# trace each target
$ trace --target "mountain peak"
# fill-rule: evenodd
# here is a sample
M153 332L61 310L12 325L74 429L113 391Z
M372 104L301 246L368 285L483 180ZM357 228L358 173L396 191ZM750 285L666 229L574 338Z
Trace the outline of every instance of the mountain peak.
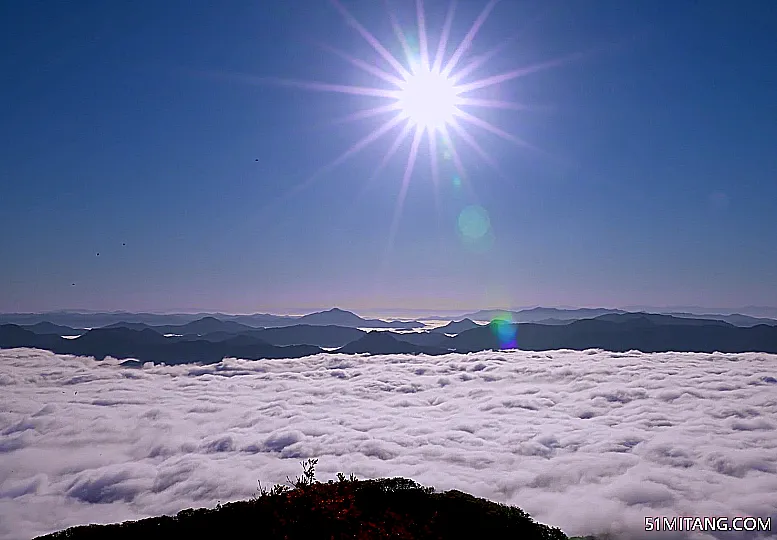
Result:
M212 316L204 316L204 317L194 320L196 321L191 321L197 323L202 322L221 323L222 321Z

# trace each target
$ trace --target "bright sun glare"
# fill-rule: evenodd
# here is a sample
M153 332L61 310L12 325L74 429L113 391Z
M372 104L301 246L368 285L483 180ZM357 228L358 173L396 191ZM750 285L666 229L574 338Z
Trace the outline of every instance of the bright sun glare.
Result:
M471 131L487 132L522 148L536 149L515 135L504 130L478 115L477 110L490 109L522 111L530 108L513 100L495 99L492 91L486 96L477 96L478 92L563 63L566 59L556 59L500 73L474 78L473 74L481 71L486 63L504 49L509 40L485 53L466 61L466 55L479 31L499 0L489 0L464 36L454 48L449 41L456 3L452 0L439 30L436 50L431 49L423 0L415 0L416 28L401 26L395 13L389 8L388 15L396 38L404 54L397 56L388 49L344 7L340 0L329 0L348 24L362 36L379 58L364 60L349 52L320 44L325 49L380 81L376 86L360 86L262 77L261 81L319 91L387 99L386 104L356 111L340 119L338 123L390 116L339 156L289 192L287 196L306 188L323 172L335 168L360 151L393 131L396 135L365 185L373 181L402 147L409 149L389 235L390 248L422 143L426 142L435 194L439 187L440 159L450 162L455 171L452 181L455 188L468 178L456 145L460 140L495 170L500 171L496 163Z
M400 93L397 101L402 115L407 118L414 127L434 133L438 132L453 121L457 113L458 95L457 90L452 81L438 71L431 70L419 65L400 86Z

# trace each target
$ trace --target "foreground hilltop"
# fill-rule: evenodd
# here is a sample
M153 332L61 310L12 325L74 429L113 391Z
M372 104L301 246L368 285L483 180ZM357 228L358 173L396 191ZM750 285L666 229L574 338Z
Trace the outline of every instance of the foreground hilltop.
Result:
M295 489L277 484L271 491L263 490L252 500L219 505L214 509L192 509L181 511L175 516L164 516L119 524L79 526L41 537L40 540L89 540L101 538L116 540L187 538L253 538L293 540L298 539L404 539L408 540L462 538L519 538L523 540L567 540L567 536L559 529L537 523L521 509L480 499L456 490L440 493L403 478L392 478L362 481L339 474L337 482L322 483L315 481L314 469L317 459L303 463L304 474L292 484Z

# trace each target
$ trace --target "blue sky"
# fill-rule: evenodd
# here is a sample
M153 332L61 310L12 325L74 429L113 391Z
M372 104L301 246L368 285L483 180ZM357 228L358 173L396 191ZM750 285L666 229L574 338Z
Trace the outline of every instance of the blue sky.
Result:
M467 174L457 186L453 164L440 156L440 182L434 187L426 144L422 144L392 246L388 238L410 144L407 140L376 180L367 182L394 138L393 131L298 192L288 192L378 126L387 117L337 124L333 120L377 102L370 98L252 82L251 77L279 77L355 85L387 85L315 44L322 42L386 69L385 63L329 2L316 0L211 2L170 0L165 2L4 2L0 8L0 104L3 120L0 124L0 311L75 309L270 311L338 306L359 310L386 308L459 309L537 305L777 305L777 99L777 12L771 2L503 1L494 8L462 63L505 42L502 51L471 77L475 79L580 53L561 65L495 86L478 94L532 105L532 111L478 110L479 116L541 150L526 150L476 127L467 130L500 166L498 173L462 140L454 140ZM343 2L356 17L399 58L402 53L382 2ZM460 213L475 204L486 211L490 230L477 242L466 241L458 225ZM486 3L474 0L458 3L450 40L457 44ZM426 0L428 32L435 45L448 3ZM413 1L390 2L407 32L415 26Z

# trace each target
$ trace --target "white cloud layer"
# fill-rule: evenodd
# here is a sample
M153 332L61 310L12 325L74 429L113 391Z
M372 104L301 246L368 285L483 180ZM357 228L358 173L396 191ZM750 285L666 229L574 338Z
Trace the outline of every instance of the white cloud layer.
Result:
M643 530L645 516L771 516L773 531L777 525L777 356L765 354L623 353L562 351L456 354L435 357L322 355L296 360L226 361L214 366L148 366L141 370L119 368L113 360L101 362L28 349L0 350L0 539L26 538L89 522L106 523L152 516L249 497L256 488L299 475L301 459L319 457L318 478L326 481L340 471L361 477L405 476L441 490L456 489L523 508L539 521L560 527L568 534L615 533L624 538L670 538ZM753 538L753 535L715 533L681 538Z

